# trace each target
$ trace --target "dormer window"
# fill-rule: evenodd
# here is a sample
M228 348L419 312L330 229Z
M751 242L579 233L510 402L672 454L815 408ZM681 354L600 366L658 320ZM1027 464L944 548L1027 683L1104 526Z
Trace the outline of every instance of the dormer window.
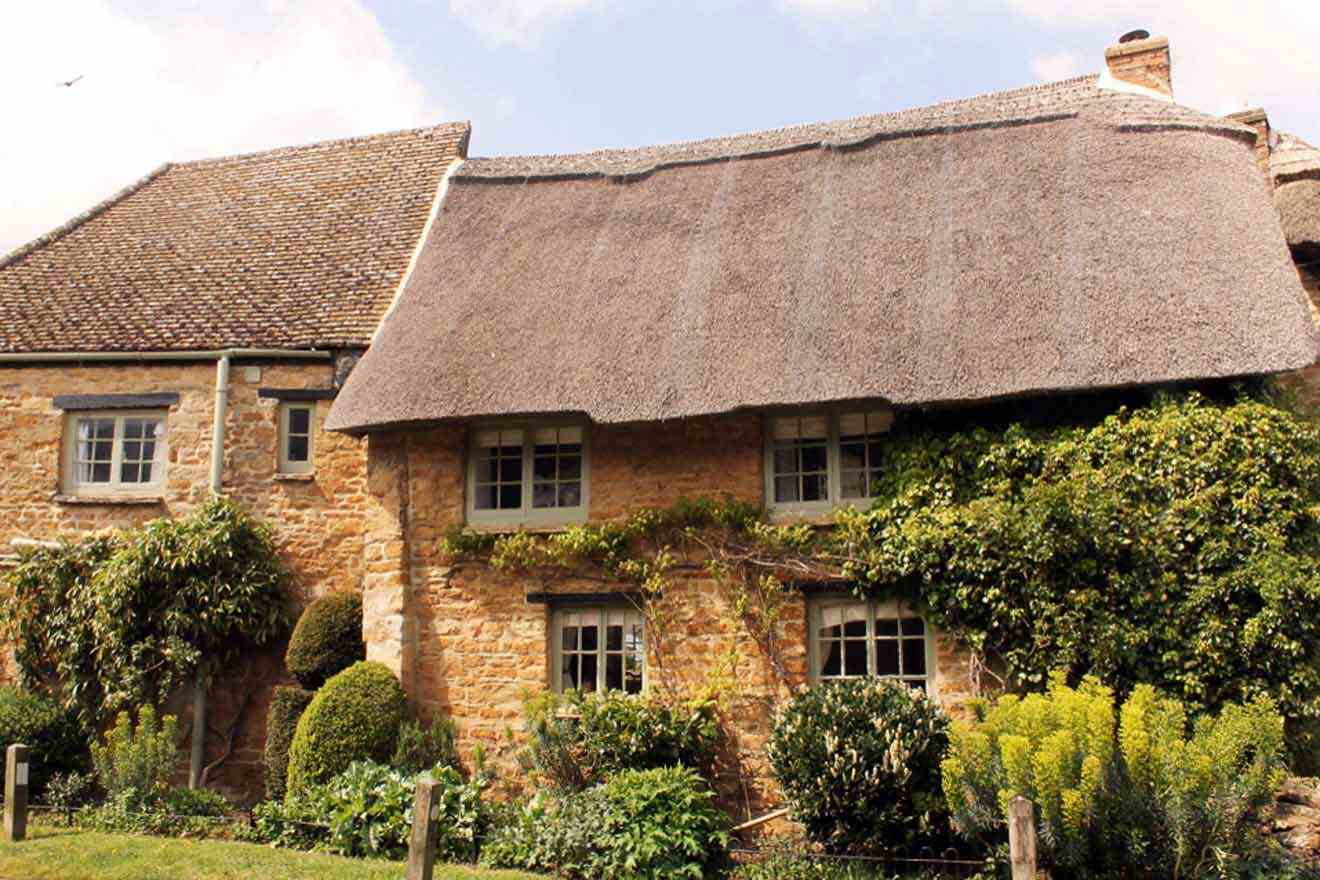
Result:
M766 452L766 491L768 506L772 512L788 515L822 513L842 504L866 502L875 495L876 482L881 478L883 436L892 423L892 415L885 410L776 416L769 419Z
M585 519L587 508L587 457L583 427L571 425L554 426L516 426L483 428L473 432L468 477L468 514L470 522L497 525L552 525Z

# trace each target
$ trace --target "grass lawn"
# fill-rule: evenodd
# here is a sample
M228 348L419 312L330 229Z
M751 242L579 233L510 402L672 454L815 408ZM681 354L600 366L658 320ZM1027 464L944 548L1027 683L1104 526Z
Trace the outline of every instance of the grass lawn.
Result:
M259 845L221 841L185 840L100 833L41 826L29 828L29 840L16 844L0 843L0 877L4 880L238 880L243 877L264 880L398 880L404 876L404 863L350 859L275 849ZM535 875L452 866L437 866L434 880L534 880Z

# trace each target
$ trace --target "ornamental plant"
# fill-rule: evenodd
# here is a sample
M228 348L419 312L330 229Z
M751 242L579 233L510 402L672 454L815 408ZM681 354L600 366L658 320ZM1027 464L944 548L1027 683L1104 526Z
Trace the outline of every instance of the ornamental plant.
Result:
M944 822L939 767L948 744L948 718L924 692L894 681L872 678L824 684L798 692L777 714L768 747L768 758L795 820L804 825L809 837L833 851L853 851L892 847L926 841L943 833Z
M17 742L30 747L31 767L29 795L33 800L42 800L50 783L56 779L81 778L91 767L88 745L90 734L73 713L48 696L7 685L0 687L0 751Z
M171 779L178 763L177 720L168 714L158 721L155 711L151 706L145 705L138 710L136 727L127 711L121 712L102 743L92 745L92 758L98 782L109 799L125 812L139 811L157 806L169 792Z
M182 519L159 518L138 527L53 548L23 550L18 564L5 573L0 608L0 632L15 648L15 657L23 681L48 685L88 723L98 723L122 708L157 703L180 684L192 681L199 672L205 681L237 662L248 650L272 642L287 631L282 571L271 530L226 499L211 499Z
M286 668L303 688L314 691L332 676L365 658L365 647L362 634L362 595L354 590L322 596L310 603L300 616L290 638L285 657Z
M1056 673L1047 692L1020 698L1010 694L977 709L978 720L955 724L949 757L942 764L943 786L956 831L976 842L987 845L1004 838L1009 800L1021 795L1037 803L1038 847L1057 878L1147 876L1177 879L1253 876L1270 853L1258 830L1285 775L1283 721L1272 702L1264 697L1191 720L1184 703L1139 685L1116 713L1113 692L1091 679L1072 689Z

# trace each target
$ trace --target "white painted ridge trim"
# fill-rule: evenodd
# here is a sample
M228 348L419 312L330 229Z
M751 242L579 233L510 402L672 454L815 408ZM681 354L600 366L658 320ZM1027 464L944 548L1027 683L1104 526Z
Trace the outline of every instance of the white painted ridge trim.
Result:
M459 157L452 162L439 183L428 217L418 238L406 268L395 291L390 304L372 334L371 344L374 344L387 321L391 318L415 269L448 190L451 178L465 162L465 158Z
M1101 71L1097 83L1097 88L1118 92L1138 95L1155 99L1171 104L1175 103L1172 96L1159 91L1123 80L1114 76L1110 70L1107 68Z

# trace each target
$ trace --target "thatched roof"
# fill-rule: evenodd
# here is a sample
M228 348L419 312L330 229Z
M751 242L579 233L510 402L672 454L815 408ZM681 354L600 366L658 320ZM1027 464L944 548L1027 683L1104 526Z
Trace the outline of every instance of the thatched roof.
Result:
M179 351L233 347L365 347L396 292L431 213L441 180L452 161L465 154L470 126L457 123L234 156L166 165L54 231L0 259L0 352Z
M1305 179L1320 180L1320 150L1303 140L1289 133L1281 133L1270 154L1270 173L1275 185Z
M1013 395L1274 372L1312 364L1317 356L1316 332L1253 156L1254 131L1159 100L1100 89L1092 77L914 111L673 146L569 156L473 159L459 167L409 283L332 409L330 427L350 431L491 415L575 412L603 422L656 420L775 405L880 397L900 406L992 399Z

